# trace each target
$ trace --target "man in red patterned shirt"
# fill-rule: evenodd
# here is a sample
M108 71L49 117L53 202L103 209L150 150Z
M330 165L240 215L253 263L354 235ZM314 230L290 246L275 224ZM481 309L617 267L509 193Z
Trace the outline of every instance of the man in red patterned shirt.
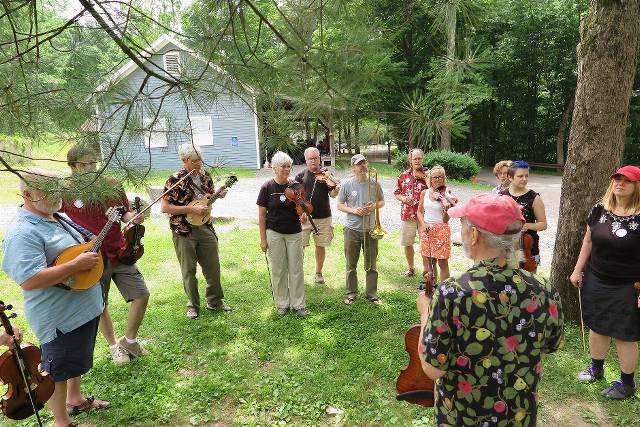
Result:
M418 229L417 210L421 192L427 188L427 186L422 169L422 162L424 158L424 154L422 150L415 148L408 153L409 158L410 168L402 172L398 178L394 194L396 198L401 204L401 212L400 245L404 247L405 256L407 261L408 269L400 274L406 277L410 277L415 275L414 261L414 247L415 239Z

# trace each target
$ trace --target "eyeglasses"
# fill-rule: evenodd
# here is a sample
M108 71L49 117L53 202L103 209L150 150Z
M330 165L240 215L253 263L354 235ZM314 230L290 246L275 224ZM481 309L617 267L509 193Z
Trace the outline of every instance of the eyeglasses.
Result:
M305 160L320 160L320 157L310 157Z
M432 176L432 179L444 179L444 176L440 175L442 176Z

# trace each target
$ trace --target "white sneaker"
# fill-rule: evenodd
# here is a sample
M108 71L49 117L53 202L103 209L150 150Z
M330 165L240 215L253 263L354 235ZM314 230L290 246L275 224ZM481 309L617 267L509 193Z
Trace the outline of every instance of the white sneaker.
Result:
M109 350L113 363L117 365L121 365L130 362L129 354L119 345L117 343L114 347L110 346Z

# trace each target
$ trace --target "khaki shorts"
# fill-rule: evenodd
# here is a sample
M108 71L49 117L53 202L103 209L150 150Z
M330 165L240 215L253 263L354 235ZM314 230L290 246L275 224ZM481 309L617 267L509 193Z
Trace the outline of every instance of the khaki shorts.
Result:
M115 266L109 261L105 263L104 272L100 280L103 287L103 291L105 296L105 305L107 303L111 280L113 280L122 296L126 302L130 302L135 299L141 299L149 296L149 291L143 277L138 269L136 264L131 265L123 264L119 264Z
M419 224L418 220L408 221L404 221L404 219L401 223L400 232L400 245L403 247L412 246L415 242Z
M309 220L306 223L302 224L302 230L303 246L305 247L309 246L310 239L310 235L313 234L315 245L321 247L329 247L334 236L332 222L332 217L327 217L329 218L313 219L318 231L317 235L313 233L313 228Z

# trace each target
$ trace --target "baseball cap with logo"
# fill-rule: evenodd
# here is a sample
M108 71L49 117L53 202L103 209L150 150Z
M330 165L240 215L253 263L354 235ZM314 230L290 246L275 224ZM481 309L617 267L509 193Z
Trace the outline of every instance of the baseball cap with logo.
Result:
M458 205L446 211L450 217L457 218L465 217L471 222L478 227L495 234L505 234L508 226L515 221L525 222L520 206L509 196L490 193L482 193L473 197L465 205Z
M362 162L367 160L366 159L365 156L361 154L355 154L351 159L351 166L353 166Z
M628 179L633 182L640 181L640 168L631 165L627 165L620 168L613 174L611 176L612 179L619 175L624 176Z

